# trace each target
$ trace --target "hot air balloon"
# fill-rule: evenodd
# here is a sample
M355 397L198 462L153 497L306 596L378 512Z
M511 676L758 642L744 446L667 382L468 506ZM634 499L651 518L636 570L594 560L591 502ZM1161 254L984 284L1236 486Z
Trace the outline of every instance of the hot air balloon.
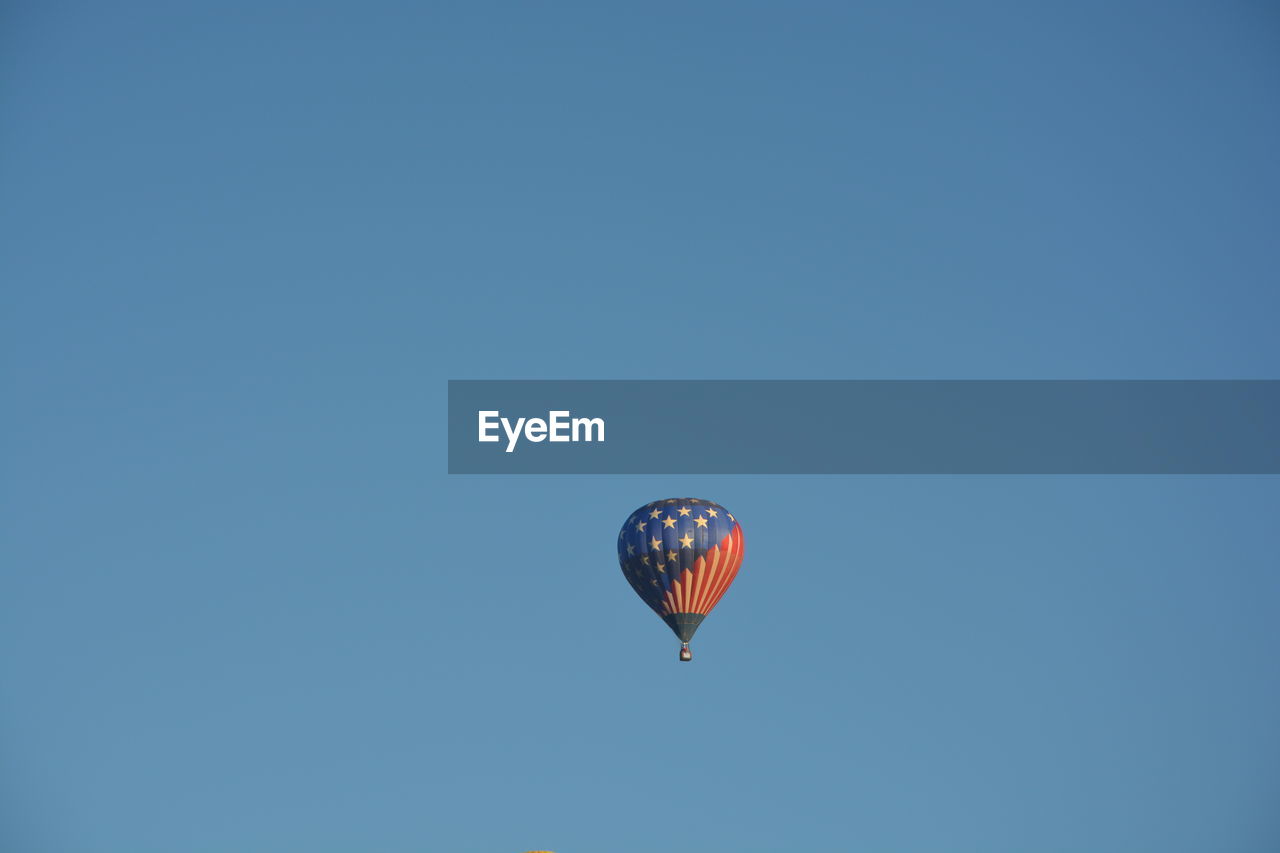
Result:
M689 643L706 616L716 605L735 578L743 560L744 544L742 529L734 516L718 504L701 499L678 498L655 501L638 508L623 526L618 539L619 562L625 577L639 596L665 621L681 641L680 661L692 660Z

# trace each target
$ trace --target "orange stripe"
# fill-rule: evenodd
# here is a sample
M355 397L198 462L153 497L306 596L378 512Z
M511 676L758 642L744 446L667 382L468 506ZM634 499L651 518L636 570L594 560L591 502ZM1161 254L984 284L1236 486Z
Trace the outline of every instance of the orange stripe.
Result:
M708 613L714 608L735 578L743 556L741 529L740 525L736 525L724 543L727 551L724 562L724 569L711 595L706 611Z
M705 577L700 587L700 592L695 601L696 612L704 613L714 587L721 556L721 552L719 546L714 546L708 553L708 559L704 572Z
M717 544L716 550L717 556L712 576L702 606L705 614L714 606L716 592L728 567L730 556L725 547Z
M704 557L698 557L692 567L681 570L662 600L662 610L665 614L678 613L696 613L705 615L711 612L733 582L742 563L744 554L744 543L740 525L735 524L731 532L717 545L712 547Z
M719 562L720 566L714 584L708 591L707 598L704 604L704 613L708 613L715 605L723 591L732 568L733 556L733 546L732 534L725 536L718 547L723 550Z
M690 605L691 612L701 612L698 607L706 574L706 570L707 562L705 557L699 557L695 564L693 580L691 588Z
M734 556L732 574L727 580L722 589L720 594L722 597L734 580L742 565L745 553L743 538L741 528L737 527L734 532Z
M703 562L703 568L698 575L698 588L694 594L694 613L703 612L703 602L707 601L707 595L712 587L712 575L716 573L716 561L720 558L713 545L707 553L707 557Z
M734 539L734 549L735 553L734 557L732 575L727 581L721 591L721 597L725 593L736 577L743 563L745 552L744 543L741 528L735 528Z

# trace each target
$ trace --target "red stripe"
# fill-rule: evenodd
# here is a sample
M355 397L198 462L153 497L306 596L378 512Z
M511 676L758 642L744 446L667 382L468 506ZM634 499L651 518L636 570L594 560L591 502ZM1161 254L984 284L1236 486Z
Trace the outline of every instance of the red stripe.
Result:
M695 563L692 574L687 569L673 586L676 596L677 612L693 612L706 615L711 612L735 578L744 556L743 539L740 526L735 524L731 532L703 558L699 558Z
M735 579L743 559L743 539L740 525L735 525L729 536L725 537L721 544L722 550L727 551L720 557L724 567L713 586L703 613L710 613Z
M719 565L722 558L722 553L718 545L712 547L706 554L706 567L704 573L700 576L698 584L698 591L694 601L695 612L704 613L703 608L709 599L710 593L715 579L718 575Z

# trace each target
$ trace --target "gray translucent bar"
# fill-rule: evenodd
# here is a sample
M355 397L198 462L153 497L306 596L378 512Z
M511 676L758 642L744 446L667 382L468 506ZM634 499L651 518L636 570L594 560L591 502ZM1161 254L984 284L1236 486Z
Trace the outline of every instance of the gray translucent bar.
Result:
M449 472L455 474L878 474L1280 474L1280 381L873 381L457 380L449 382ZM477 412L495 410L514 424L518 417L547 419L552 410L605 421L604 441L519 441L511 452L501 426L496 441L480 443Z

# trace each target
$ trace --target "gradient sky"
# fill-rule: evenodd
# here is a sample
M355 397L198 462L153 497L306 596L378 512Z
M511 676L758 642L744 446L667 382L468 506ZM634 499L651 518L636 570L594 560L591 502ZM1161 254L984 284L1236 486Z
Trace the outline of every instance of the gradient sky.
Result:
M1280 16L1264 3L693 4L9 3L0 17L0 329L5 415L0 420L0 848L28 853L518 853L869 851L1268 853L1280 848L1280 533L1277 477L450 477L445 474L445 381L450 378L1279 378ZM629 590L613 557L617 526L643 502L686 494L722 502L745 524L748 556L738 582L698 634L693 665L677 664L675 639Z

